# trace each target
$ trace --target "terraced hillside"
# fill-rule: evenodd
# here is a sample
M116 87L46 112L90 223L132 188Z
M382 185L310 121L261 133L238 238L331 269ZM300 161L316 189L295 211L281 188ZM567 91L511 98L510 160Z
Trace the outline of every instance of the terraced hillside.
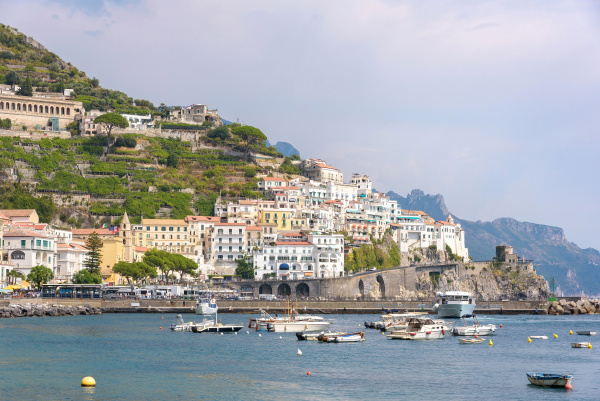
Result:
M154 138L136 134L125 134L118 139L110 154L105 156L106 137L61 139L57 138L35 141L4 137L0 138L0 182L5 183L0 195L12 189L11 183L28 188L35 197L50 196L60 209L56 217L64 223L74 227L96 226L108 220L113 222L126 211L136 223L142 215L147 218L163 217L180 218L190 214L210 214L216 197L220 191L223 196L234 197L258 197L262 194L256 191L256 175L261 168L248 163L240 156L227 155L227 149L203 148L192 150L190 143L174 139Z

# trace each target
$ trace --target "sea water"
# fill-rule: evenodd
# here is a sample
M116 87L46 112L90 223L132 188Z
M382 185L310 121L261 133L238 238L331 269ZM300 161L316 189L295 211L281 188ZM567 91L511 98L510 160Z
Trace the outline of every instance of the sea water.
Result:
M223 323L244 323L244 328L236 335L173 333L168 328L176 320L173 314L107 314L99 316L86 316L0 319L0 400L27 400L331 400L400 399L423 400L600 400L600 337L576 336L575 330L600 330L600 315L558 316L507 315L479 316L481 324L493 323L499 326L495 336L485 337L485 343L464 345L447 333L443 340L413 341L390 340L377 330L366 329L364 343L325 343L298 341L293 333L260 333L246 328L250 314L219 314ZM543 388L529 384L525 375L528 371L573 374L573 390ZM380 320L377 315L324 315L333 321L331 330L364 331L364 321ZM95 388L81 388L80 383L84 376L92 376L97 384ZM573 349L570 342L590 341L593 349ZM527 342L527 336L546 335L549 339ZM194 314L183 315L185 321L198 319ZM296 355L299 348L303 356Z

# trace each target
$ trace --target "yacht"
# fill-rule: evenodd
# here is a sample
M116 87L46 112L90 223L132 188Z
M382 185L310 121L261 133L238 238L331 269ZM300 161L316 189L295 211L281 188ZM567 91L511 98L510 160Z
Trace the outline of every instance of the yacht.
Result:
M391 339L415 340L438 339L443 339L448 327L441 323L435 321L429 317L414 317L408 319L408 324L406 329L401 331L395 331L386 336Z
M445 293L437 293L438 303L434 307L434 313L436 310L439 317L451 317L460 318L466 315L472 315L475 308L475 300L469 292L459 291L448 291Z
M465 336L482 335L482 336L495 334L496 326L492 324L482 325L480 324L475 315L464 315L463 318L463 327L458 326L452 327L452 334L456 336ZM471 317L473 318L473 322L471 325L467 324L466 319Z

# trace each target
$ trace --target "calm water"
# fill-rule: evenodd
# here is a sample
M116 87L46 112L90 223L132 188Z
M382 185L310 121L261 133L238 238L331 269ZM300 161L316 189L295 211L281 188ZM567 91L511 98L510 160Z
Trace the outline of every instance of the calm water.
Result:
M0 398L28 400L148 400L182 399L207 400L225 399L240 400L311 400L408 399L417 400L460 399L469 400L494 399L517 400L596 400L600 398L600 337L569 336L569 330L600 330L600 315L572 316L479 316L482 323L504 324L492 338L493 344L459 345L456 337L447 335L444 340L421 341L389 340L377 331L367 329L365 343L329 344L297 341L294 334L258 333L244 329L237 335L174 333L167 329L176 317L171 314L108 314L99 316L0 319ZM574 375L573 390L546 389L529 385L525 375L526 371L566 372ZM328 315L334 322L331 329L358 330L364 321L378 320L376 315ZM247 323L249 315L220 314L223 323ZM87 375L96 378L96 389L80 388L80 380ZM570 342L591 340L593 350L570 348ZM527 335L547 335L550 339L527 342ZM195 315L184 315L185 320L195 320ZM299 347L304 356L296 356Z

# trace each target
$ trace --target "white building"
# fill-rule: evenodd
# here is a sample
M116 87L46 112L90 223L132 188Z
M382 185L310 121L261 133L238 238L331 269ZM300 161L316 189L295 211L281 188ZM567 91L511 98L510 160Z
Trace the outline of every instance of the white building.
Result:
M135 129L140 130L144 130L153 127L154 125L152 116L150 114L142 116L140 115L120 114L129 122L129 127Z
M245 250L246 224L240 223L215 223L210 230L210 243L207 255L210 255L210 260L214 268L215 273L220 274L233 274L237 266L235 261L244 257Z
M33 231L18 229L11 229L3 234L3 250L8 253L8 259L13 265L14 269L27 276L33 267L39 265L43 265L55 271L57 250L56 243L56 239Z
M308 235L308 242L313 243L315 255L317 265L315 270L318 278L324 278L341 277L344 273L344 237L340 234L330 234L312 233Z
M260 279L272 275L281 280L294 279L313 278L315 274L315 267L314 248L313 244L303 241L292 242L290 241L279 241L269 245L265 245L260 252L255 253L253 257L253 261L255 269L255 278Z
M372 193L372 184L370 179L368 175L362 174L354 173L349 182L357 187L357 191L359 195L364 194L364 195Z
M68 243L57 243L57 255L56 266L54 270L54 275L55 279L70 281L74 274L85 268L84 267L84 263L90 250L85 247L83 243L73 242Z

